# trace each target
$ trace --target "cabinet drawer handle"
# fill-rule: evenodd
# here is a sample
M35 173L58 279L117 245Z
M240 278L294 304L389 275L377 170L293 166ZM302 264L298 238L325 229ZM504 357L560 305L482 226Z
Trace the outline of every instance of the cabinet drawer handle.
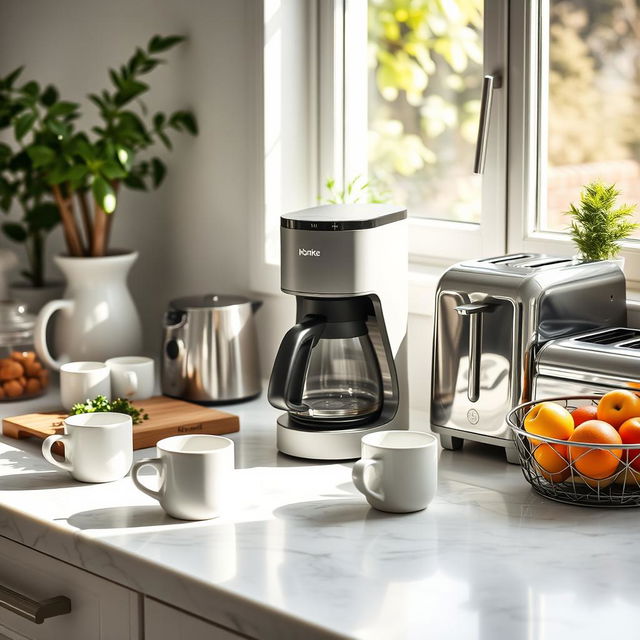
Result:
M45 619L61 615L67 614L71 612L71 602L69 598L64 596L59 596L40 601L33 600L23 595L9 589L0 585L0 607L10 611L31 621L37 624L42 624Z

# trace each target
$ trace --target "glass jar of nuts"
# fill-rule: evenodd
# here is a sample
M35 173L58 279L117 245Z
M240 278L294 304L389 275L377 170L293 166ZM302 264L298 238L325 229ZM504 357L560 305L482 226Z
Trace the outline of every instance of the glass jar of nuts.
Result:
M0 302L0 401L21 400L35 397L43 394L47 389L49 382L49 373L44 367L35 353L33 332L35 321L35 317L27 312L24 304L12 301Z

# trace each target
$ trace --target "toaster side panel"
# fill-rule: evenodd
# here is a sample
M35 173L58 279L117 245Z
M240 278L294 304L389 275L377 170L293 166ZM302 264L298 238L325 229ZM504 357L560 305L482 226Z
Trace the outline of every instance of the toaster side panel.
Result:
M494 298L488 299L486 295L441 291L436 300L436 317L434 343L434 361L432 391L431 418L432 425L497 438L510 438L504 415L512 408L514 384L518 384L519 376L513 368L518 364L514 354L514 340L516 340L516 311L512 301ZM476 399L470 391L470 366L475 355L469 351L472 317L459 314L455 308L466 304L479 302L481 298L489 302L490 310L481 315L481 338L477 340L476 347L479 351L479 393Z
M591 330L605 327L626 326L626 292L625 279L618 270L598 274L594 277L570 279L555 283L541 293L539 305L539 317L536 321L538 329L538 341L543 342L564 337Z

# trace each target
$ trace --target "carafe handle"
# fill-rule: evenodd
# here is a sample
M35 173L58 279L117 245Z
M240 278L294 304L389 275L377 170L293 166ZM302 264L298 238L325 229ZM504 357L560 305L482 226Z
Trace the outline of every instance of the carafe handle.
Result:
M304 379L312 349L323 333L327 321L321 316L308 316L301 322L292 327L285 335L277 353L269 383L268 396L269 402L275 407L287 411L304 412L309 408L301 402L304 385Z

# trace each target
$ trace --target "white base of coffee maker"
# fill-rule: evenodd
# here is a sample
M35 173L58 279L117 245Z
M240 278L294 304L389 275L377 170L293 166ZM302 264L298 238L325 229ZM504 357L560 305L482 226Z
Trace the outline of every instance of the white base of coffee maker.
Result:
M294 428L289 425L289 419L287 414L282 414L277 421L277 447L280 452L296 457L313 460L329 460L334 461L359 459L361 455L361 440L364 435L389 428L389 424L384 424L374 427L334 430L317 430Z

